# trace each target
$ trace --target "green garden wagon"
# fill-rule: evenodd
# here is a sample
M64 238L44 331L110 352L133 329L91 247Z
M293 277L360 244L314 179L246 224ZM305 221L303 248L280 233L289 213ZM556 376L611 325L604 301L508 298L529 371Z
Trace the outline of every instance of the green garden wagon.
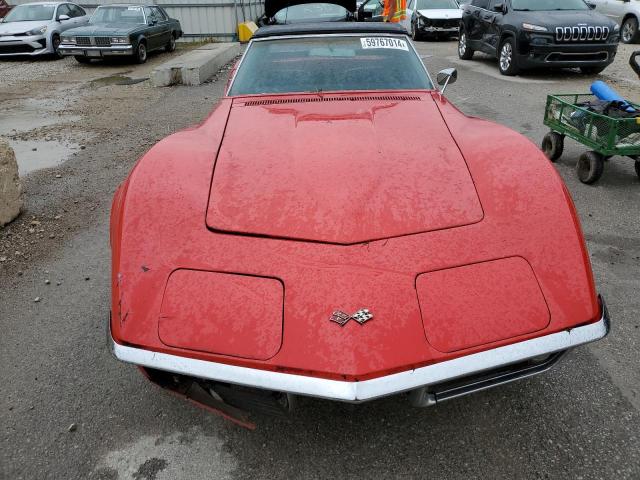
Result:
M597 113L579 105L588 102L596 102L597 98L591 94L563 94L547 96L544 123L551 131L544 137L541 147L546 156L554 163L563 153L565 137L569 137L591 149L580 156L576 166L578 176L581 182L588 184L595 183L603 174L605 161L616 155L630 157L635 161L635 171L640 179L640 116L636 118L618 118ZM640 106L627 102L632 107L640 111Z

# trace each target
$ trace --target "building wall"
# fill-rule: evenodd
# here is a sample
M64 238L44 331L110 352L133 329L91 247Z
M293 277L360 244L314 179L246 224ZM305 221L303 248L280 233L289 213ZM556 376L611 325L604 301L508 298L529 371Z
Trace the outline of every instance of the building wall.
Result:
M74 1L91 13L99 5L118 3L145 4L153 3L164 8L171 17L180 20L184 33L184 39L188 41L208 40L231 41L237 38L237 23L245 21L255 21L264 13L264 0L164 0L148 1L134 0L130 1L122 0L103 0L98 3L94 0L68 0ZM9 5L16 5L30 2L35 0L9 0Z

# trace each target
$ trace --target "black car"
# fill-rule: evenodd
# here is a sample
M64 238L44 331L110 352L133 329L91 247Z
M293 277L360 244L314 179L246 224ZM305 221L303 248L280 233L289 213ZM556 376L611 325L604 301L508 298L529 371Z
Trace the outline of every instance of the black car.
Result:
M539 67L554 68L570 68L579 67L584 73L595 74L605 69L615 58L619 41L619 24L592 10L593 6L581 0L472 0L470 4L465 5L460 29L458 52L461 59L469 60L477 50L497 57L500 71L503 75L516 75L520 70Z
M257 20L258 26L306 23L355 21L356 0L265 0L265 13Z
M73 55L79 63L87 63L94 59L118 56L128 56L138 63L144 63L147 59L148 52L161 49L170 52L176 49L176 41L182 34L180 22L169 17L163 8L153 5L121 4L113 4L98 7L92 16L88 25L68 30L63 34L59 48L60 53L67 56Z

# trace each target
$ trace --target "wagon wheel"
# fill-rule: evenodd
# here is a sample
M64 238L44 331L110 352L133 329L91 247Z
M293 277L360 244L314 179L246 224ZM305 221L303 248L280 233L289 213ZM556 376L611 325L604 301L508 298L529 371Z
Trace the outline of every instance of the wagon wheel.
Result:
M600 154L592 150L581 155L576 165L576 168L579 180L583 183L588 184L593 184L602 176L604 168L604 157Z
M551 162L557 161L561 156L563 152L564 146L564 136L556 132L553 131L546 134L542 141L541 148L544 153Z

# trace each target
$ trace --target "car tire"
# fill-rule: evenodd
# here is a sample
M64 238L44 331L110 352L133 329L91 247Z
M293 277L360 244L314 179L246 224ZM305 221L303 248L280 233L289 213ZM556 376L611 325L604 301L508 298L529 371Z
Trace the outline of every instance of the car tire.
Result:
M640 40L639 28L639 24L638 20L635 16L631 16L624 20L620 30L620 36L622 43L638 43Z
M635 160L635 170L639 180L640 180L640 160L636 159L638 160Z
M468 60L472 59L475 51L471 49L468 44L468 38L465 31L461 30L459 35L458 42L458 52L459 58L464 60Z
M423 38L422 37L418 31L416 26L415 22L412 22L411 25L411 36L414 42L415 41L419 41Z
M500 73L506 76L513 76L519 74L519 69L516 63L515 55L516 49L516 43L514 39L510 37L508 37L500 44L498 60L499 60L498 64Z
M89 64L91 61L91 59L87 57L78 55L75 55L74 57L76 61L82 64Z
M579 180L583 183L588 184L593 184L602 176L604 169L604 157L598 153L593 151L589 151L584 153L580 156L576 165L576 169Z
M600 73L605 70L606 66L599 67L591 66L586 66L584 67L580 67L580 69L583 74L590 75L595 75Z
M141 64L145 63L147 60L148 53L147 52L147 48L145 42L140 41L137 46L134 55L134 59L136 63Z
M543 152L551 162L556 162L561 156L563 152L564 146L564 136L556 132L550 132L545 135L542 141L541 148Z
M166 46L165 47L165 51L169 53L175 51L176 47L176 37L172 32L170 40Z
M59 59L63 58L62 54L59 51L59 46L61 42L60 37L58 34L54 34L51 41L52 43L53 52L52 54L54 59Z

